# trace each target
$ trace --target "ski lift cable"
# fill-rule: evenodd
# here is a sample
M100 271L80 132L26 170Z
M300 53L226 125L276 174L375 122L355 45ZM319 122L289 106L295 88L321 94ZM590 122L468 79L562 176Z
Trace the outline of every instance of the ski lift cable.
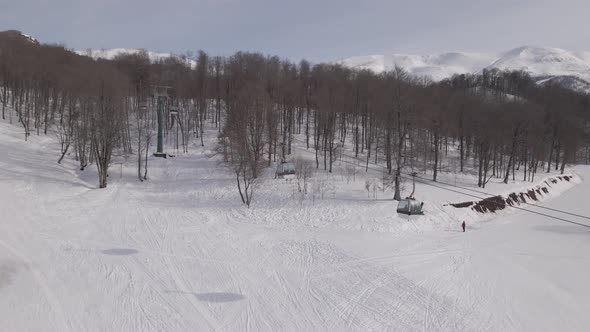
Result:
M422 177L415 175L419 179L424 181L428 181L445 185L452 187L461 189L493 197L498 196L497 194L494 194L483 191L457 185L450 183L438 181L434 181L434 180ZM527 202L521 202L527 205L537 208L547 210L564 214L590 220L590 217L583 215L543 206ZM369 164L381 167L387 169L386 167L372 162L366 162ZM351 158L356 159L356 157L344 154L341 155ZM404 175L414 176L410 173L406 173L400 172L400 174L406 174ZM476 198L483 199L485 198L477 197ZM344 163L345 161L340 160Z
M415 176L422 180L431 181L446 185L447 186L458 188L481 194L486 195L491 197L498 196L498 195L470 188L452 184L446 182L436 181L418 176ZM540 206L540 205L527 202L522 203L538 208L548 210L565 214L573 216L590 220L590 217L582 215L561 210L548 207Z
M508 207L527 212L543 216L579 226L590 228L590 225L585 224L563 218L532 210L519 207L511 205L503 205L504 207ZM483 197L468 193L453 189L447 188L440 186L434 184L426 181L435 182L429 179L419 178L418 181L423 184L434 187L439 189L448 191L479 199L486 199ZM303 148L293 147L294 149L302 151L309 153L314 153ZM382 173L383 171L368 166L364 168L378 172ZM351 164L356 166L360 166L359 165L350 161L340 160L340 162ZM407 179L412 179L403 172L400 176ZM490 203L502 206L500 203L495 202L491 201ZM377 166L382 167L386 170L387 168L378 164ZM563 211L557 210L555 212L561 212ZM375 165L377 164L370 163L369 164Z
M561 221L580 226L590 228L590 225L585 224L555 216L532 210L507 204L509 205L503 205L503 206L512 208L543 216L555 219ZM425 182L418 180L420 183L438 188L440 189L454 192L480 199L484 199L484 198L471 194L452 189L447 188L440 186L435 185L431 183ZM490 201L490 203L495 204L502 207L502 204L496 202Z

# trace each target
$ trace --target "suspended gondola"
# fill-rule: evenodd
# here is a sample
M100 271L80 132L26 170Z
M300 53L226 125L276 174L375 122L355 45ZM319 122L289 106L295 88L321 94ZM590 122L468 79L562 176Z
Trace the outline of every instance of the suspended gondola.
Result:
M424 203L415 199L414 197L415 189L415 178L418 173L412 173L413 181L413 190L410 196L400 200L397 207L397 213L409 215L423 215L423 207Z
M295 175L296 173L295 167L294 163L285 161L282 161L281 163L277 165L277 169L275 174L275 178L285 178L286 176Z

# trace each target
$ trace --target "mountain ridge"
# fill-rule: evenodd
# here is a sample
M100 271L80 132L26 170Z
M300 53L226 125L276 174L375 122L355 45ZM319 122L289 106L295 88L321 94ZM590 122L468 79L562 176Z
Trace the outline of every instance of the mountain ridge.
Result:
M196 61L192 59L182 57L182 56L171 53L167 53L155 52L151 51L141 48L109 48L93 49L89 48L82 50L75 50L74 52L79 55L88 56L94 59L98 59L99 58L111 60L120 55L132 54L136 54L142 52L146 52L151 62L155 62L169 58L175 58L183 60L188 62L193 69L196 65Z
M508 71L519 70L528 72L535 81L539 84L555 83L578 92L590 94L590 51L569 51L559 48L525 45L499 53L453 52L426 54L379 54L351 57L338 60L333 62L354 69L367 69L377 73L391 70L398 66L404 68L410 74L417 77L427 77L435 81L440 81L456 74L477 74L487 70L495 70ZM73 50L79 55L97 58L112 59L121 54L135 54L145 51L152 62L163 60L167 58L175 58L185 62L192 68L196 68L196 60L171 53L154 52L141 48L112 48ZM33 43L39 43L35 38L16 30L7 30L0 33L15 38L22 38Z
M569 51L557 48L526 45L498 53L486 53L452 52L421 55L413 54L372 55L349 57L335 62L353 69L367 69L378 73L390 70L397 66L404 68L411 74L418 77L428 77L435 81L439 81L450 77L455 74L475 74L480 73L484 70L522 70L527 72L541 84L551 81L557 82L580 92L590 93L590 52L582 51Z

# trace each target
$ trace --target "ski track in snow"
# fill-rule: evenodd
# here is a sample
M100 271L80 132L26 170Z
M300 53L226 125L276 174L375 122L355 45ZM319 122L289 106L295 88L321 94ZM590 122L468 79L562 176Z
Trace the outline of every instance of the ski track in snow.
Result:
M252 209L241 206L232 177L207 150L193 146L194 154L168 159L151 159L148 182L135 182L133 163L125 167L122 179L113 169L108 189L94 190L94 168L79 173L73 160L65 160L64 165L54 163L56 144L50 139L32 136L26 144L18 134L18 127L0 123L0 154L8 157L0 160L0 206L7 217L0 219L0 265L7 259L21 262L26 268L15 270L16 277L0 287L0 311L12 320L0 320L0 330L25 330L38 329L59 331L100 330L139 331L243 330L252 331L301 330L488 331L494 330L555 329L582 330L590 321L581 314L588 303L588 291L575 289L590 277L585 251L574 252L575 246L588 249L586 230L569 228L518 212L499 213L499 219L469 225L468 233L459 233L459 221L436 201L438 196L422 186L418 191L428 199L429 216L408 219L395 217L391 200L368 200L362 179L347 185L342 179L325 199L297 201L296 184L268 179L256 193ZM545 203L558 208L572 205L571 197L582 197L588 190L583 183ZM544 266L545 262L575 275L571 285L560 271ZM25 296L30 288L39 290L35 295ZM580 178L590 172L581 167ZM534 290L544 291L546 295L535 295ZM555 308L548 300L563 306Z

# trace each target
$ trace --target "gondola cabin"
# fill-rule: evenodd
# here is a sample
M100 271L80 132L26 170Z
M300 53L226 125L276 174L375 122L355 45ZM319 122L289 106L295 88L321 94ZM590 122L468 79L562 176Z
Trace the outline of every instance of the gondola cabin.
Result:
M295 175L296 171L295 170L295 166L293 163L289 162L281 162L277 167L275 178L283 178L286 176Z
M397 213L409 215L422 215L423 213L423 202L421 202L411 198L407 198L399 201L397 209Z

